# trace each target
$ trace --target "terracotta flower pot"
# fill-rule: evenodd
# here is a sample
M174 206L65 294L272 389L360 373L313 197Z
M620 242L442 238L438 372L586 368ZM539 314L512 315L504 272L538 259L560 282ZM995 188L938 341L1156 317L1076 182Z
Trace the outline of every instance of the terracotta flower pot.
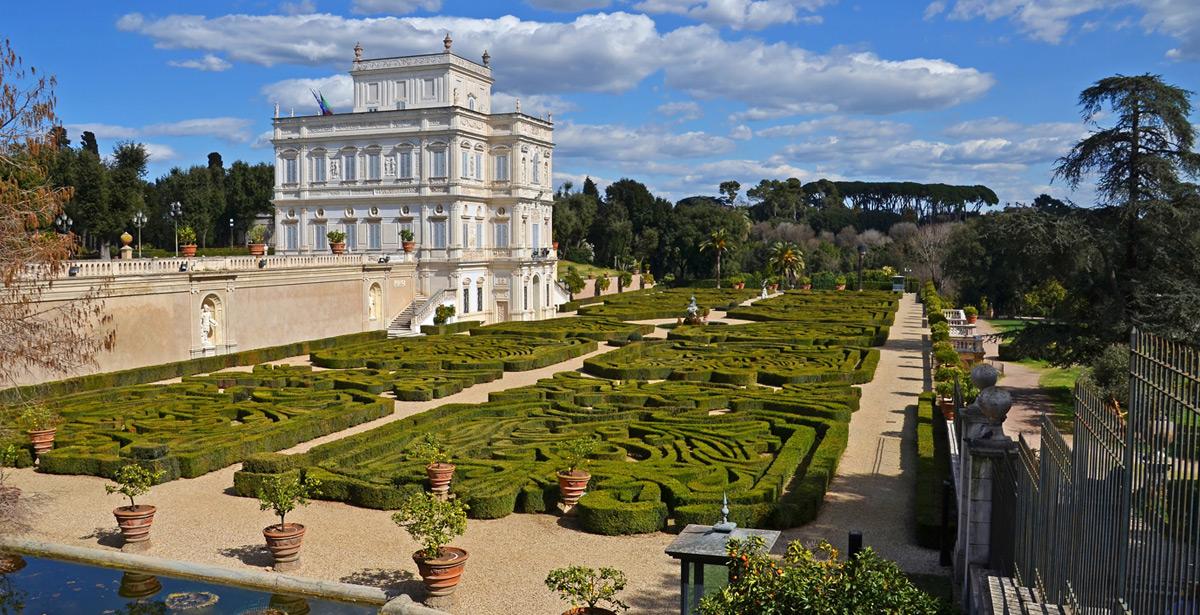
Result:
M248 245L249 253L253 256L261 256L265 255L267 247L264 243L252 243Z
M436 463L426 466L426 471L430 486L431 492L443 497L448 494L450 485L456 466L448 463Z
M282 565L288 568L294 567L298 565L303 538L306 530L304 525L293 523L288 523L284 525L274 524L263 529L263 534L268 548L272 554L277 570Z
M403 251L406 253L412 253L415 249L415 241L404 241L402 243Z
M805 284L801 285L801 289L804 290L810 290L812 289L812 285L810 282L809 284Z
M469 554L466 550L455 547L443 547L436 558L427 558L421 550L414 552L412 556L430 596L445 596L453 593L460 582Z
M197 248L196 244L189 244L180 246L180 252L182 256L186 257L191 258L196 256Z
M973 316L969 315L965 317L968 324L975 324L977 321L978 317L977 315Z
M846 284L839 284L835 287L837 291L844 291L846 288Z
M769 286L768 284L768 289L770 292L774 292L778 291L779 285L777 284L770 284Z
M112 510L124 538L125 543L140 543L148 540L155 513L157 508L150 505L121 506Z
M29 430L28 434L36 455L40 455L51 450L56 436L56 428L39 430Z
M562 613L565 615L617 615L616 612L606 609L598 607L576 607Z
M737 289L743 289L745 288L745 284L744 282L734 283L734 288Z
M331 243L329 244L332 254L339 255L345 252L345 242L339 242L337 243Z
M559 249L559 242L555 241L553 242L552 243L552 249L556 251Z
M586 491L588 483L591 477L590 473L580 470L575 470L566 472L559 472L557 476L559 484L560 496L561 502L568 507L574 506Z

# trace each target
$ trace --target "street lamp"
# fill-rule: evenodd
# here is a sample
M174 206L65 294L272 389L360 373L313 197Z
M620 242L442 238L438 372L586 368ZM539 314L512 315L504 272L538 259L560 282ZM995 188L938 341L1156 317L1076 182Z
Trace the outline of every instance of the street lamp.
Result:
M138 230L138 259L142 258L142 242L141 235L142 227L147 223L147 218L143 212L140 209L135 215L133 219L133 223Z
M859 244L857 247L858 257L858 289L860 292L863 290L862 269L863 258L868 248L863 244Z
M56 217L54 221L56 228L60 234L66 234L70 233L70 230L73 225L73 221L64 211Z
M229 218L230 239L229 237L231 249L234 245L234 218Z
M180 202L176 201L170 204L169 209L169 216L174 220L175 234L175 257L179 257L178 228L178 220L182 212L182 207Z

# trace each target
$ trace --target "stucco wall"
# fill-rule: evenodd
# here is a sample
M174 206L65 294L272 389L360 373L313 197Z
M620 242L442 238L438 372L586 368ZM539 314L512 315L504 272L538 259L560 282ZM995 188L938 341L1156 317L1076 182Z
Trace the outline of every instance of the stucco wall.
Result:
M597 296L595 290L596 278L585 279L585 285L582 291L575 294L575 299L582 299ZM609 276L610 284L608 288L599 294L601 296L611 295L618 293L618 279L614 276ZM641 289L641 274L634 274L630 286L623 291L626 292ZM647 286L648 288L653 286L652 284Z
M99 285L105 285L104 312L113 318L109 326L116 331L115 348L96 357L96 365L67 375L38 373L16 375L16 384L34 384L63 377L131 368L379 329L386 329L389 322L413 300L415 264L410 263L341 265L253 270L176 272L97 278L63 278L42 296L48 308L59 302L78 299ZM201 345L200 310L206 300L218 307L215 343L211 349ZM378 317L370 319L370 288L379 284Z

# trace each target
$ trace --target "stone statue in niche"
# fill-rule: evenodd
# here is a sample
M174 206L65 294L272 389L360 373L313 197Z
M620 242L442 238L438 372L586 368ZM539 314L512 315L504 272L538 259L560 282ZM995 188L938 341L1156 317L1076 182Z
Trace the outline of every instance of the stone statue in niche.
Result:
M210 303L206 302L201 307L199 331L201 348L211 348L215 347L215 340L219 324L213 309Z
M396 176L396 162L394 156L387 156L384 160L384 172L386 176Z
M336 160L330 160L329 165L329 175L331 179L335 179L339 178L339 162Z
M368 304L368 310L369 320L377 320L377 301L374 290L369 293Z

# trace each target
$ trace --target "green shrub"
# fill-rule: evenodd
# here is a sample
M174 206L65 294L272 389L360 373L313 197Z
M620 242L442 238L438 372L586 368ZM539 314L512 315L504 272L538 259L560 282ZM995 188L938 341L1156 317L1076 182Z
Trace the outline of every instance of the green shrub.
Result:
M435 308L434 325L445 325L451 317L454 317L456 309L454 305L440 305Z
M393 522L405 529L413 539L421 544L424 557L437 558L443 549L454 538L462 535L466 529L466 505L458 499L443 500L432 494L421 492L412 495L404 501L399 511L392 516Z
M281 475L266 478L256 493L260 503L260 510L271 510L280 520L278 527L282 529L286 526L285 515L299 507L308 505L310 498L320 494L320 481L310 477L285 476Z
M924 392L918 399L915 422L917 455L915 493L915 531L918 544L927 548L935 549L940 547L942 530L941 523L942 481L951 478L948 444L946 440L946 426L941 414L934 406L933 395ZM956 518L952 513L951 520Z
M610 609L628 610L628 605L616 598L617 594L625 588L628 580L622 571L612 568L604 567L597 571L583 566L572 566L552 570L545 579L545 585L573 607L586 607L594 609L601 603L607 604Z
M643 500L624 502L617 500L610 491L593 491L584 495L579 501L577 506L580 524L585 531L605 535L633 534L654 532L663 528L667 517L667 507L664 502L656 500Z
M161 479L165 472L161 470L150 470L137 463L130 463L123 466L116 472L115 485L105 485L105 490L108 495L119 493L129 499L129 504L131 508L136 506L135 498L148 493L150 487Z

